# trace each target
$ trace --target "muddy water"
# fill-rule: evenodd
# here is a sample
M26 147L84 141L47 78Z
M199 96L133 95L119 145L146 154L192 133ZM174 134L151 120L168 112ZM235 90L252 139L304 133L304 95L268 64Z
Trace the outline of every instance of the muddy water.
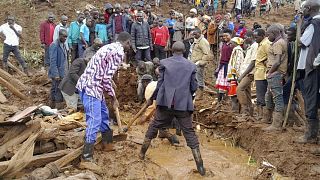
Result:
M158 138L154 139L146 155L147 159L166 169L174 179L188 179L192 180L197 179L215 179L219 180L224 179L232 180L247 179L253 179L254 175L257 171L256 167L252 165L248 165L248 161L249 157L243 149L232 147L229 141L216 140L207 137L201 133L198 134L202 156L207 173L206 177L201 177L197 172L195 163L190 148L186 146L186 143L183 136L178 137L182 147L171 146L166 139L162 140ZM143 134L147 127L143 127L135 126L130 135L143 140Z
M151 146L148 150L146 156L147 160L152 162L166 169L174 180L177 179L190 180L199 179L228 180L245 180L253 179L255 174L257 173L257 167L253 165L248 165L249 155L243 150L231 145L230 141L225 141L211 137L208 138L205 134L199 132L197 134L199 138L201 153L207 173L206 177L201 177L197 172L195 163L190 148L186 146L185 140L183 136L178 136L181 147L172 146L167 139L162 140L158 138L153 139ZM139 139L142 143L147 127L147 123L144 125L132 126L131 130L128 133L129 136L134 137L134 139ZM121 117L128 122L132 116L130 113L122 113Z
M209 141L209 139L202 135L200 135L201 147L200 145L204 165L208 173L207 177L203 179L238 179L252 179L256 168L248 165L248 156L245 151L238 148L234 148L220 140L213 140ZM174 179L202 179L202 178L199 174L195 172L196 167L193 158L192 154L189 148L185 146L183 147L173 147L165 140L159 144L159 147L151 148L148 154L148 156L152 162L153 161L163 167L165 167ZM184 143L184 138L180 137L180 140Z

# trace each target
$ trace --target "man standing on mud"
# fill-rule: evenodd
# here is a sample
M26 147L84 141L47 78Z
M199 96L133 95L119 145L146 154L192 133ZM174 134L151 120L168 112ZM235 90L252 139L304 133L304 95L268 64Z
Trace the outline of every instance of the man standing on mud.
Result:
M118 108L119 104L114 90L112 86L112 78L122 62L126 51L130 49L130 43L131 35L126 32L120 33L116 42L106 45L99 49L96 54L92 57L85 70L78 81L76 88L77 88L85 110L87 126L85 136L85 144L83 149L82 160L85 162L93 162L93 153L94 145L98 131L100 131L102 135L102 139L103 149L106 151L113 151L113 132L109 124L109 115L105 100L104 93L105 92L112 97L113 105L115 109Z
M319 31L320 27L320 12L319 14L320 6L320 0L307 0L303 8L303 13L305 17L312 17L300 40L302 45L301 50L300 56L298 64L298 69L302 69L305 71L304 84L304 91L305 111L307 122L307 127L304 135L300 137L297 141L299 143L317 143L318 139L319 124L318 109L320 102L320 96L319 92L320 84L320 72L319 68L320 62L320 35Z
M200 91L198 95L197 93L196 100L198 100L202 99L204 91L205 85L204 81L205 71L205 67L208 61L209 61L210 49L210 45L209 43L201 33L201 31L199 28L195 28L192 33L193 33L194 38L194 42L192 46L191 57L191 61L195 63L197 68L196 75Z
M273 24L267 29L268 38L272 43L268 53L267 68L267 76L268 87L267 92L265 96L266 103L266 107L269 111L274 113L269 115L272 116L272 125L262 130L269 131L274 131L282 129L282 124L284 117L283 115L284 111L283 88L283 84L284 76L286 75L288 62L287 43L283 36L282 31L283 33L283 28L281 24Z
M199 142L192 125L192 113L194 109L192 97L198 87L196 76L196 67L194 64L183 57L183 53L185 50L185 45L181 42L175 42L172 48L174 54L173 57L168 58L161 61L159 69L160 75L156 89L151 98L147 101L148 105L152 104L153 100L156 100L157 107L154 120L150 123L139 155L140 159L144 159L147 150L151 144L151 140L156 137L159 129L169 126L175 117L178 121L188 146L191 148L199 173L203 176L205 175L205 171L199 148Z
M55 28L56 25L54 24L55 16L52 14L54 13L49 13L48 16L47 20L42 23L41 22L40 29L40 36L41 46L44 50L45 51L44 60L44 66L47 67L48 67L50 62L49 61L49 47L53 41L53 37Z
M25 73L29 76L30 76L29 71L28 73L27 65L19 50L19 38L21 38L22 27L19 25L15 23L15 19L14 16L9 15L7 18L7 23L0 26L0 36L4 35L5 38L3 48L3 62L2 66L5 71L8 71L8 58L10 53L12 52L15 56L17 59L19 63L23 68Z
M59 88L60 83L68 69L68 56L67 49L65 45L66 40L68 35L67 36L67 31L63 29L62 28L59 32L59 39L58 39L51 44L49 48L49 67L48 76L51 80L52 78L51 96L50 107L52 108L63 109L62 105L63 99L61 92Z

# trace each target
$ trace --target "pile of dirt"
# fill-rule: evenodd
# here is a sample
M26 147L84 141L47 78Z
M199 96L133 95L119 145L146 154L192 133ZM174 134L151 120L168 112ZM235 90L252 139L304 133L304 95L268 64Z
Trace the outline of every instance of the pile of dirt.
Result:
M271 178L273 173L275 171L283 176L293 177L297 179L320 179L320 157L311 153L320 146L316 145L312 145L308 144L304 145L294 143L294 140L303 134L303 130L301 128L291 127L287 128L281 132L271 133L264 132L261 128L269 126L258 122L254 119L256 118L230 112L230 105L227 103L220 104L200 102L202 108L205 107L208 109L197 109L194 115L194 120L215 128L210 130L212 134L218 135L228 139L232 139L233 143L245 149L253 157L258 160L259 165L264 161L271 163L277 169L272 171L263 171L258 177L258 179L262 179Z

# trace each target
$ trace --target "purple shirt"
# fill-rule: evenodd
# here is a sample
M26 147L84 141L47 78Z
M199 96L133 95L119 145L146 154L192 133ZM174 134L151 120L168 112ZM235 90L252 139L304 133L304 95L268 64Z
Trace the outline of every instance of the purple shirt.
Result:
M80 91L85 91L86 95L92 96L98 99L103 100L104 98L103 91L105 91L111 96L115 96L115 94L111 81L114 74L118 69L119 65L122 63L124 56L124 48L119 42L115 42L104 46L98 50L96 54L92 57L86 68L84 72L79 79L77 83L76 88Z

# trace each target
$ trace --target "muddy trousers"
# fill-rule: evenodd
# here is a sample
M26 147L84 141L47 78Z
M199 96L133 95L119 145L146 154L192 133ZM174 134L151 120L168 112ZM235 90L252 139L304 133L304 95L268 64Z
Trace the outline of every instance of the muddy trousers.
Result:
M280 73L276 73L278 74L275 74L271 77L267 79L268 85L267 93L266 93L265 97L266 105L268 109L273 110L277 112L283 112L284 110L283 90L283 78L281 74Z
M150 122L148 129L146 133L145 137L149 139L153 139L156 138L159 129L164 128L170 126L174 118L176 118L179 124L185 138L188 146L192 149L198 148L199 146L199 142L192 125L192 113L187 111L178 111L166 108L166 107L157 106L156 112L155 115L154 120Z
M252 107L251 94L251 84L253 80L253 75L252 75L248 74L250 75L245 76L238 85L237 90L237 97L239 102L242 107L250 108Z
M83 104L86 116L86 124L87 124L85 136L85 142L90 144L95 143L98 131L99 132L104 133L111 130L110 126L109 125L109 113L108 109L104 100L100 100L92 96L86 94L85 91L81 91L79 95Z

